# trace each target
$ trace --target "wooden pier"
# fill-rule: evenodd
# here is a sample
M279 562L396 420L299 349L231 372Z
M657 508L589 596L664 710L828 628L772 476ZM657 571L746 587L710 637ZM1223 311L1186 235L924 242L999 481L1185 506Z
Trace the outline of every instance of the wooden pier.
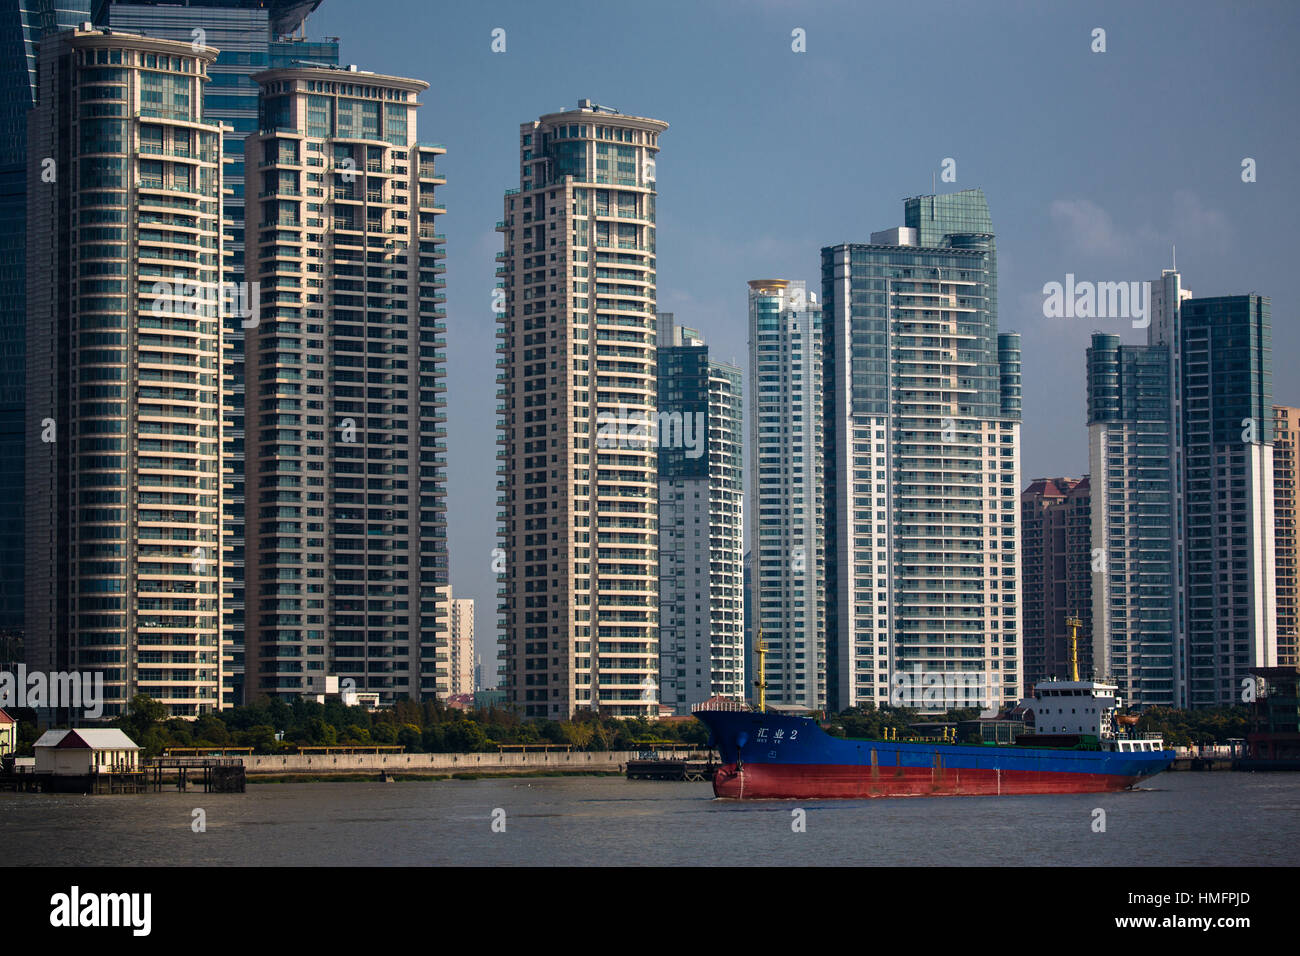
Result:
M246 789L246 775L243 759L236 757L163 756L146 761L144 773L150 777L153 791L163 790L164 774L183 792L192 787L202 787L203 792L220 793L243 793Z
M31 771L0 773L0 792L84 794L126 794L156 792L173 786L183 793L193 788L212 793L244 793L246 788L246 776L243 762L240 758L162 757L146 761L142 770L77 774L36 773Z

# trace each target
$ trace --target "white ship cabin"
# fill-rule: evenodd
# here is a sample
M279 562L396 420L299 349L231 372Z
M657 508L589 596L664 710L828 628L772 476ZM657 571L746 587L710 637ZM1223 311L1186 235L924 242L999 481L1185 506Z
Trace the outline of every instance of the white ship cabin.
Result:
M1045 681L1035 685L1032 707L1035 719L1035 733L1040 734L1078 734L1100 738L1113 736L1112 714L1123 703L1118 696L1118 686L1092 681Z
M1035 685L1033 699L1027 702L1034 712L1036 734L1076 734L1097 737L1106 749L1124 752L1159 751L1163 749L1162 739L1157 735L1136 739L1117 737L1112 716L1122 703L1117 686L1094 681L1045 681Z

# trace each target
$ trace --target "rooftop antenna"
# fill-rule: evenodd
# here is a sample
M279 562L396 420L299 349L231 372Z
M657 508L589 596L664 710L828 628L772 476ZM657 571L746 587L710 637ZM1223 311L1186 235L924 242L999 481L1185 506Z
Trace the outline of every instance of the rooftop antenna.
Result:
M1177 272L1176 261L1176 244L1171 244L1172 256L1172 271Z
M937 195L937 190L935 174L932 169L932 195Z

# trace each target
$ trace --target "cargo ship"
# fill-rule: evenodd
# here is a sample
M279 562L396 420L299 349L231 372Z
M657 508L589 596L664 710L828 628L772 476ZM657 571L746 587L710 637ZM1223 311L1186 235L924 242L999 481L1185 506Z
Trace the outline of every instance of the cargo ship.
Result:
M954 741L853 739L831 736L814 717L775 713L739 702L713 701L699 705L692 712L709 728L711 741L722 761L713 781L715 797L735 799L802 799L964 795L1052 794L1114 791L1128 788L1169 768L1176 756L1155 736L1137 737L1114 718L1121 705L1115 684L1073 680L1040 682L1026 704L1035 714L1035 733L1016 736L1014 744L959 744Z

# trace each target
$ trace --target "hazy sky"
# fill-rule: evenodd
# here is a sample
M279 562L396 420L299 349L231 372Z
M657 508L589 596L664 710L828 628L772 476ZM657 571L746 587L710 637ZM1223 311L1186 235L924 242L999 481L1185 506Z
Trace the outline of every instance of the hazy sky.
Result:
M985 190L998 239L1001 329L1022 332L1024 379L1023 477L1086 472L1084 353L1092 330L1117 331L1127 343L1146 340L1126 319L1044 319L1042 287L1051 280L1135 281L1157 278L1175 246L1184 286L1200 296L1257 292L1272 297L1274 401L1300 405L1295 284L1300 183L1297 111L1300 4L1115 3L731 2L328 0L308 20L309 36L340 36L342 63L430 81L419 119L419 139L447 145L440 232L447 234L449 495L451 578L456 596L476 598L479 650L492 683L496 584L489 565L495 540L495 338L491 302L504 188L518 186L517 125L583 99L668 122L658 161L658 308L701 330L717 357L746 365L746 281L758 277L802 278L819 291L820 248L902 224L902 198L927 193L945 158L955 159L956 183L938 183L940 192L979 186ZM1256 160L1257 182L1241 181L1245 157ZM505 53L490 50L495 28L505 29ZM805 30L806 53L792 52L794 29ZM1092 52L1095 28L1105 29L1105 52Z

